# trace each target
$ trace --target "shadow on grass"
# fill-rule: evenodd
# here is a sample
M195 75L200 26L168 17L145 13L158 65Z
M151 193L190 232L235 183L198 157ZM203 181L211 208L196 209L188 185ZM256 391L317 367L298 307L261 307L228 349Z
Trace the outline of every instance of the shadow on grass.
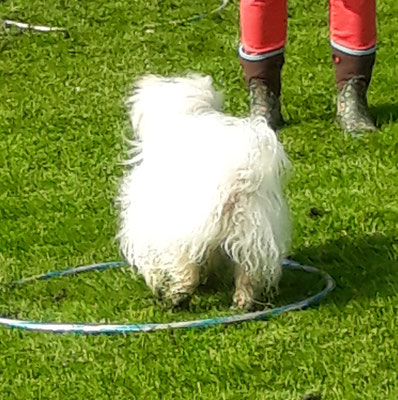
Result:
M372 116L375 118L377 126L381 126L390 122L396 122L398 119L398 104L394 104L384 103L386 104L381 104L373 106L370 106L370 111Z
M328 121L332 124L335 124L335 113L334 104L330 103L330 109L326 110L323 109L319 110L316 109L306 113L304 116L295 116L297 115L290 116L291 113L285 112L285 117L287 117L285 123L284 128L288 128L305 123L311 123L311 124L315 121ZM386 103L384 104L375 105L369 107L370 112L375 121L377 126L380 127L389 123L398 121L398 104L392 104Z
M329 242L317 247L305 247L297 250L292 258L302 263L315 266L329 273L336 280L336 289L330 298L338 305L343 305L353 298L372 298L376 296L386 297L396 294L398 289L398 239L375 234L360 238L345 237L335 241Z
M335 241L327 242L320 246L304 247L296 250L290 258L301 263L316 267L330 274L336 281L336 290L324 300L326 304L330 301L339 306L343 306L352 299L372 298L376 296L387 297L396 294L398 290L398 239L381 235L375 234L359 238L344 237ZM278 297L274 301L275 306L291 303L310 296L323 289L325 284L324 280L317 275L298 271L285 271L282 278ZM232 280L229 285L216 279L213 284L208 285L199 291L203 294L219 291L224 292L223 305L227 306L229 297L232 296L233 288ZM228 292L229 296L224 294Z

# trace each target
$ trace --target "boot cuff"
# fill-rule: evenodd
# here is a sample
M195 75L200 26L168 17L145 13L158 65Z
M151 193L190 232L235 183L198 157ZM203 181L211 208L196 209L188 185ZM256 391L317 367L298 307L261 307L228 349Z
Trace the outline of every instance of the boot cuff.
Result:
M240 58L246 61L250 61L254 62L257 61L261 61L275 56L284 53L284 47L281 48L276 50L265 53L257 54L249 54L244 51L242 44L240 44L238 50L238 54Z
M333 50L336 50L351 56L365 56L375 54L377 50L377 46L376 45L371 47L372 48L357 50L359 49L351 49L341 45L331 40L330 44Z

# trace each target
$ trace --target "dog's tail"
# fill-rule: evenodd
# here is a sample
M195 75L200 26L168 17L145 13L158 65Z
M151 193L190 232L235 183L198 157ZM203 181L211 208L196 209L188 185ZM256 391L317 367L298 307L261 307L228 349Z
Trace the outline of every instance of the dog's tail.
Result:
M268 190L273 191L280 191L280 187L287 183L292 171L292 165L282 145L278 139L277 133L270 128L265 118L260 116L249 119L249 128L247 132L249 142L250 142L248 153L249 160L246 165L245 172L251 176L246 180L253 185L267 185ZM252 191L257 191L259 187L254 186Z
M131 96L127 99L127 105L129 109L131 122L136 138L140 140L145 140L144 136L155 133L162 133L163 128L167 120L171 119L175 120L184 115L193 115L201 112L205 109L212 110L221 110L222 106L222 95L214 89L213 82L211 77L197 74L190 74L184 77L165 77L154 75L146 75L135 82Z

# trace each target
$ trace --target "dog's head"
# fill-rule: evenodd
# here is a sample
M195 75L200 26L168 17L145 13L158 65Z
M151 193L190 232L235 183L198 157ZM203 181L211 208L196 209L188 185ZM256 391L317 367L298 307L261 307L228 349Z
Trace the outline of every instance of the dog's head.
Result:
M211 77L195 74L191 74L185 77L164 77L153 75L148 75L141 78L137 81L134 87L132 96L129 98L127 103L131 110L131 119L134 131L137 131L140 124L144 118L157 119L172 115L193 115L208 110L221 110L222 106L222 95L214 89Z

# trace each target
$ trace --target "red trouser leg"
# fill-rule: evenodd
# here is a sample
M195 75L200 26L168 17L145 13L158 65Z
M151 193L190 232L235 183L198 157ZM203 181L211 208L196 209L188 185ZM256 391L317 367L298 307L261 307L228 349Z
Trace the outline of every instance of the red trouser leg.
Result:
M255 55L273 52L282 48L286 42L287 16L287 0L240 0L240 9L241 41L244 53ZM330 10L330 36L332 43L344 50L352 50L361 52L374 48L376 44L377 33L376 26L376 0L329 0Z
M377 30L376 29L376 0L329 0L330 12L330 33L331 45L336 49L351 55L364 55L373 53L376 49Z
M260 55L259 59L262 59L261 55L268 53L265 57L282 52L286 41L287 19L287 0L240 0L240 7L241 45L239 56L253 60L249 55Z

